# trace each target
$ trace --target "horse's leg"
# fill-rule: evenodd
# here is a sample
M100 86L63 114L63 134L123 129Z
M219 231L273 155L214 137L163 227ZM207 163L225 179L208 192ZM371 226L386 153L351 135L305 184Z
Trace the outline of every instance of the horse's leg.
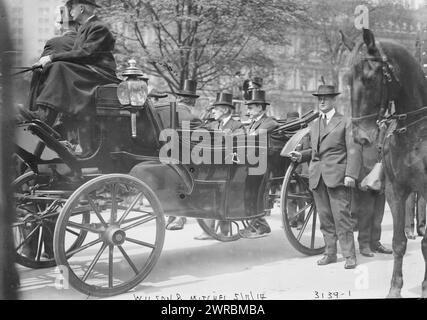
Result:
M422 284L422 296L423 298L427 298L427 231L424 235L421 243L422 251L425 263L425 273L424 280Z
M386 195L387 201L390 207L393 219L393 237L392 242L394 257L393 276L392 274L391 287L388 296L390 298L397 298L401 297L401 289L403 285L403 276L402 271L403 257L406 251L407 244L407 240L404 229L405 229L405 203L409 193L396 185L393 186L388 180L386 183Z

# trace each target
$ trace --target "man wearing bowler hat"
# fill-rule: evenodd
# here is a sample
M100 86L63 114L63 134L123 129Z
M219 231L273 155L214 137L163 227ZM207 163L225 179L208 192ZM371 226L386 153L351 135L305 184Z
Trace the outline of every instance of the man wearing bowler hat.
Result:
M40 119L52 125L60 112L79 122L80 137L85 140L80 142L84 154L90 153L90 131L93 126L91 122L96 112L94 102L96 87L100 85L120 82L115 73L116 63L112 52L115 44L115 40L107 25L99 20L95 14L95 9L100 6L93 0L69 0L66 4L71 8L70 15L80 26L72 50L65 52L55 53L42 57L34 66L39 66L43 68L44 78L43 87L36 100Z
M344 267L349 270L357 266L353 230L355 221L350 212L351 188L355 187L358 176L358 165L356 157L357 147L352 138L350 124L335 108L336 98L339 94L332 85L320 85L314 96L318 97L318 103L320 114L319 119L315 121L311 127L310 138L311 150L305 151L294 151L289 154L294 161L307 160L311 158L309 169L309 184L313 194L320 220L320 226L326 245L324 257L317 262L320 266L337 262L337 240L339 241L342 253L346 261Z

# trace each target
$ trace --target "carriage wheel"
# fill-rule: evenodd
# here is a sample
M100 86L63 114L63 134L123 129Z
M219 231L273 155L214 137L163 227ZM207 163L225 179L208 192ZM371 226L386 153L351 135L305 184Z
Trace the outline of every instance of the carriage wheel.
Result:
M243 223L243 227L238 226L239 221L208 220L202 219L197 219L197 221L202 230L215 239L222 242L228 242L235 241L241 238L239 231L243 229L245 226Z
M16 253L15 256L16 262L26 267L35 269L52 267L56 265L53 250L53 237L56 220L65 201L58 197L55 198L47 195L43 195L43 186L47 185L50 177L39 175L33 172L27 172L16 179L12 184L13 191L16 208L16 217L12 225ZM74 238L71 244L70 250L79 246L83 242L87 232L85 231L75 232L71 230L67 230L67 232L72 232ZM82 214L80 217L83 223L89 223L89 214Z
M111 174L96 178L86 183L76 190L66 202L57 222L54 237L54 250L57 264L65 267L68 280L73 287L83 293L94 296L105 297L123 293L131 289L141 282L150 272L159 258L164 243L165 227L164 214L159 200L152 190L143 182L129 175L117 174ZM86 241L79 247L66 253L64 249L69 240L66 232L67 228L78 230L86 230L88 234ZM91 223L87 224L76 222L82 207L88 207L91 215Z
M283 183L281 193L281 207L282 217L285 233L289 241L295 249L306 255L315 255L322 254L325 249L325 244L320 229L317 212L313 197L309 187L308 177L301 174L304 164L297 164L292 162L287 169Z

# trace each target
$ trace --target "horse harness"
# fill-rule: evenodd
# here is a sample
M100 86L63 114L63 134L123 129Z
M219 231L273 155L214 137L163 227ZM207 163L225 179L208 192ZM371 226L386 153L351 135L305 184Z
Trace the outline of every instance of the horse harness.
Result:
M410 112L400 114L392 113L392 109L393 101L387 98L387 93L389 85L394 81L400 86L401 85L400 80L395 73L395 69L385 54L379 41L377 41L376 46L381 57L364 57L363 60L378 61L382 63L382 79L383 85L381 88L381 95L379 112L359 117L352 117L351 120L356 127L358 122L364 121L376 118L376 123L379 130L379 137L377 147L381 151L386 140L394 134L405 134L408 127L411 127L427 119L427 106ZM417 119L407 124L408 118L418 117Z

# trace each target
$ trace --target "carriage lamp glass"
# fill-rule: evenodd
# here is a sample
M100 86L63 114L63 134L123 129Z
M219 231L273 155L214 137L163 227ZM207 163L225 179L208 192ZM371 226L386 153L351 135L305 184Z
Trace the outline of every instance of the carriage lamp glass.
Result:
M127 106L142 107L144 104L148 96L148 87L146 82L137 78L129 78L124 81L120 83L117 89L117 94L119 101L122 105Z

